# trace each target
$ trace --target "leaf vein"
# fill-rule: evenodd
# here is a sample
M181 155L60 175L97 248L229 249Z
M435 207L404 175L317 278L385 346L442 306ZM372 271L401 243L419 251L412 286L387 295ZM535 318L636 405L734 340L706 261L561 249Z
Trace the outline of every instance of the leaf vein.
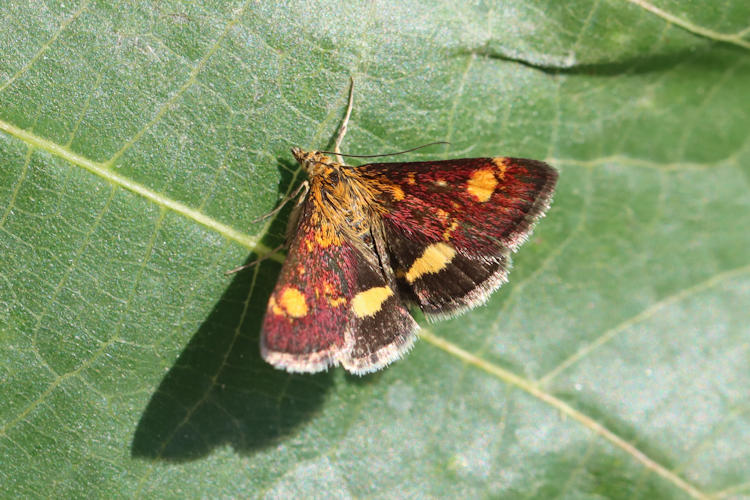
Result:
M246 234L178 201L156 192L147 187L108 168L102 163L91 160L74 152L67 148L0 120L0 129L32 146L47 152L85 169L111 183L141 196L161 207L168 209L196 222L211 230L216 232L228 240L233 241L253 251L263 254L269 253L271 249L259 242L259 237ZM283 261L282 257L275 254L270 257L278 261Z
M693 498L708 499L707 495L695 486L651 458L632 444L628 442L589 416L549 393L544 391L537 383L517 375L469 352L426 329L421 329L420 334L421 338L438 348L477 368L497 377L505 382L522 390L548 404L562 413L583 425L618 448L631 456L647 468L684 491Z
M745 491L750 491L750 481L746 481L724 489L720 491L714 493L710 495L710 498L720 499L735 495L740 494Z
M49 385L38 397L19 412L17 416L9 421L0 428L0 436L5 436L9 430L21 421L37 407L65 380L77 373L85 367L85 364L65 374L58 374L37 350L35 338L42 324L43 319L56 300L58 295L63 288L70 274L77 264L79 259L83 254L89 243L89 239L99 225L110 205L117 190L117 186L112 186L110 194L91 226L84 236L83 240L59 281L51 295L46 301L46 307L37 315L32 334L32 343L34 347L34 353L37 358L55 377Z
M86 9L90 1L86 0L77 11L76 11L60 25L58 29L48 41L41 45L41 46L33 56L14 74L4 83L0 87L0 92L4 91L9 86L16 80L32 68L34 64L52 45L56 41L69 25L77 19Z
M448 117L446 126L447 130L445 141L449 143L452 141L452 137L455 130L455 126L454 121L459 102L463 94L466 82L476 56L473 54L467 58L467 64L461 76L458 87L456 90Z
M644 0L625 0L630 2L683 29L694 34L702 37L735 45L746 49L750 49L750 41L745 40L741 37L745 31L734 34L727 34L714 31L695 24L680 18L675 15L663 10Z
M537 381L540 386L546 385L557 375L613 339L619 334L636 324L649 319L664 308L715 286L727 280L750 272L750 265L747 265L717 274L699 283L664 298L645 309L640 313L624 321L602 333L598 338L581 349L558 365Z
M161 445L157 454L157 458L160 458L175 435L185 426L189 424L192 416L210 397L212 392L216 386L219 378L227 364L228 358L241 334L242 327L245 321L259 272L260 266L255 266L253 270L253 276L236 325L234 329L232 340L228 344L217 370L210 378L210 382L206 387L203 393L186 411L182 420L177 424L169 435L165 437ZM136 489L134 497L138 498L142 495L146 482L154 470L154 468L150 468L141 478Z
M522 280L514 283L505 302L500 309L495 320L490 327L490 330L496 331L499 325L507 316L506 314L510 307L519 300L521 294L525 288L547 270L578 237L582 232L587 222L591 204L592 181L590 171L587 171L585 187L585 191L583 195L583 207L578 211L579 215L577 224L568 234L565 239L546 255L544 259L537 267L534 271ZM475 355L483 355L489 347L492 339L488 336L482 345L475 353Z
M163 117L172 106L174 102L184 94L196 81L199 73L205 66L208 61L217 51L221 43L229 32L239 21L247 4L245 2L238 10L235 15L222 31L215 41L189 73L188 78L172 96L164 103L159 108L151 120L147 123L116 152L112 156L110 159L104 162L104 166L109 167L113 165L120 157Z
M705 118L706 114L705 109L711 102L711 101L719 91L730 79L739 68L744 65L745 60L740 59L733 65L725 68L723 75L712 80L711 88L701 94L701 102L691 106L690 111L692 114L689 127L688 125L683 126L682 133L677 149L680 153L680 157L685 157L685 151L690 144L690 139L697 126L705 124Z
M31 158L33 151L33 147L29 146L27 152L22 170L14 187L8 204L0 220L0 228L4 228L5 223L16 201L18 194L25 179L29 168Z

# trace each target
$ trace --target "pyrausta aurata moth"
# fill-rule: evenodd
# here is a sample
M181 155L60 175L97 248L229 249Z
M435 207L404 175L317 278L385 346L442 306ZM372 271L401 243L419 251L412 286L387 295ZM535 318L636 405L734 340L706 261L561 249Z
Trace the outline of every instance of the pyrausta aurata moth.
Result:
M374 163L358 166L345 165L339 150L351 111L353 92L350 88L348 109L334 147L337 162L321 152L293 148L291 152L307 173L306 193L300 200L289 221L288 254L268 304L261 335L261 354L268 363L291 372L317 372L339 364L351 373L364 374L378 370L402 356L414 343L418 326L407 309L407 305L418 305L429 319L449 317L479 305L507 279L511 253L526 240L536 222L548 209L558 176L556 169L537 160L503 157L398 163Z

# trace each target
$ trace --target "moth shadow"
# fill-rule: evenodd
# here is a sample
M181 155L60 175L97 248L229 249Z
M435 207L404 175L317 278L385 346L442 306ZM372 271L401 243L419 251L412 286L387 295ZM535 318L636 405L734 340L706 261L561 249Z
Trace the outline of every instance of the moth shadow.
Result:
M332 383L332 372L313 375L292 375L272 367L261 358L259 350L260 329L268 300L282 266L273 260L264 260L259 264L235 274L226 290L153 394L136 428L131 446L131 457L174 462L183 462L203 458L217 448L230 444L238 453L252 453L274 444L310 419L320 407ZM269 248L277 247L283 236L290 207L286 207L275 219L263 242ZM282 177L279 190L286 193L293 178L291 170L280 166ZM245 263L253 262L259 255L251 254Z

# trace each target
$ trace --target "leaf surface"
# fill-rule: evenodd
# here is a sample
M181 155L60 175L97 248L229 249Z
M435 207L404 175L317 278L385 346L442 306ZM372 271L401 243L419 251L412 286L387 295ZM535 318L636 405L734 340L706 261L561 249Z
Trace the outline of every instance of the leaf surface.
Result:
M8 3L0 9L0 316L0 490L7 496L183 497L390 497L741 498L750 495L750 251L750 6L745 2L611 1L477 3L433 2L124 2ZM254 222L303 180L288 148L327 149L345 110L349 75L355 79L355 108L344 147L347 152L368 154L405 149L441 139L452 144L409 154L408 159L509 155L542 159L561 169L554 206L515 258L509 282L482 307L450 321L425 324L423 338L406 358L380 373L357 379L337 370L313 376L292 376L268 367L258 356L258 335L265 304L280 269L278 256L228 279L222 273L282 243L288 209L271 221Z

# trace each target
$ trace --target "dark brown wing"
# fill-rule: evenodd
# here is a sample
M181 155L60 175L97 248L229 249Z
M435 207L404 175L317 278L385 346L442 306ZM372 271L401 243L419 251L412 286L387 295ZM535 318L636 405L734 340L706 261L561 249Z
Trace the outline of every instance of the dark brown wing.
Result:
M431 317L448 316L482 303L488 295L505 281L510 262L510 255L529 235L535 222L547 211L557 179L557 170L542 162L516 158L475 158L432 162L370 164L359 167L363 176L378 186L378 201L384 208L382 217L388 249L404 296L412 299Z

